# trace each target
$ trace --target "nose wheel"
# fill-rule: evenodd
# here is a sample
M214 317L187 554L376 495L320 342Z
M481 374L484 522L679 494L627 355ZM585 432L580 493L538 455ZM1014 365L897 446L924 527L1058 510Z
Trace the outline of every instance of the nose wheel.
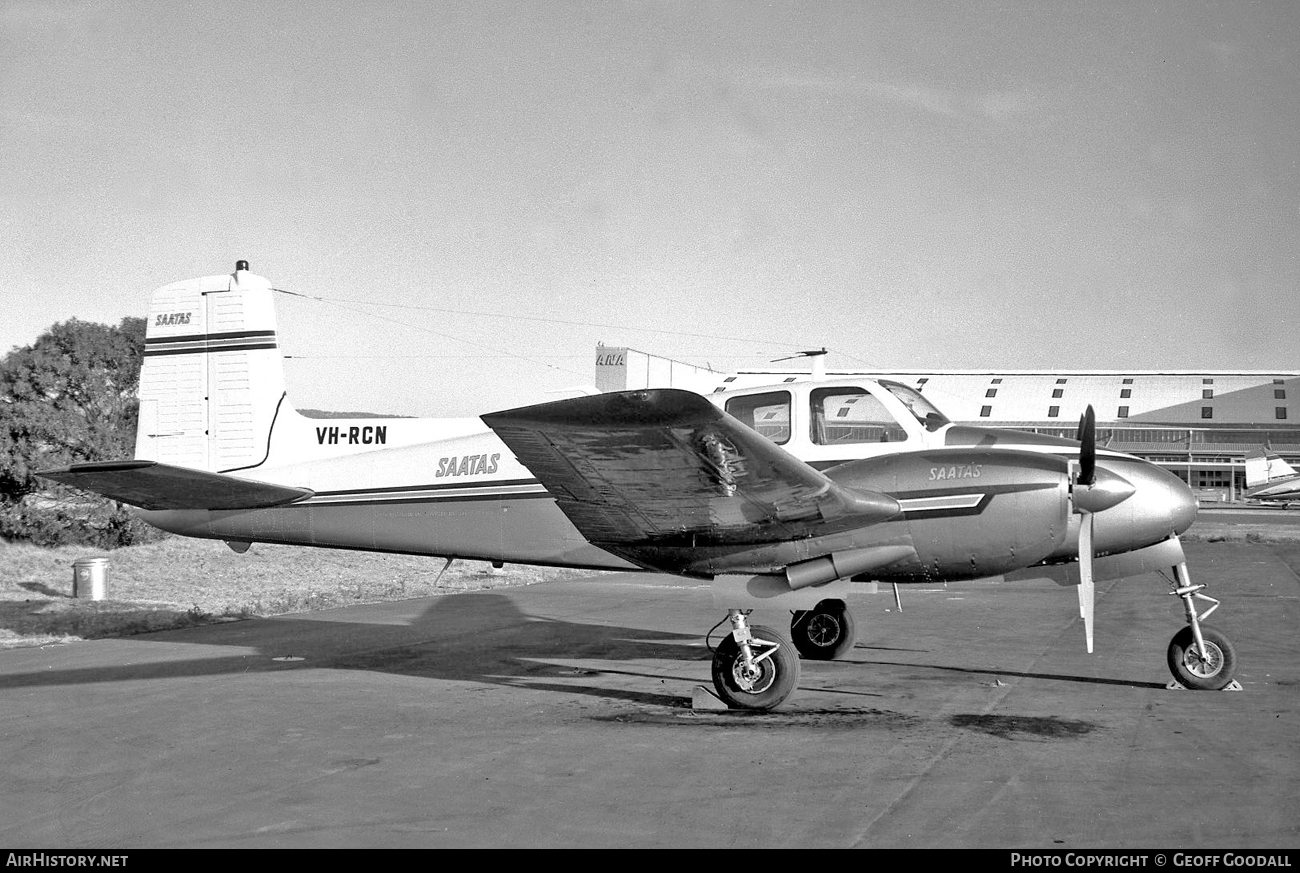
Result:
M1219 605L1219 601L1201 592L1205 585L1192 585L1185 562L1174 567L1175 576L1170 593L1182 599L1189 624L1173 636L1167 650L1167 660L1170 670L1178 684L1185 688L1196 690L1208 690L1241 689L1234 679L1237 664L1235 649L1226 635L1216 628L1202 623ZM1201 614L1197 613L1194 598L1209 602L1212 606Z
M1197 690L1222 690L1230 684L1236 668L1236 658L1235 651L1229 639L1217 629L1207 625L1199 625L1201 641L1197 642L1193 627L1189 626L1182 629L1170 641L1167 653L1169 667L1176 680L1185 687Z

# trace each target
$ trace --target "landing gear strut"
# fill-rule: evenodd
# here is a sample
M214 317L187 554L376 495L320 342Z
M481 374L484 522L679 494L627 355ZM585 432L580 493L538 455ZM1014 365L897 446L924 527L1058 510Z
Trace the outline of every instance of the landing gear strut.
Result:
M791 626L791 636L795 647L803 657L812 660L831 660L840 657L853 647L856 631L852 616L842 600L822 600L811 610L794 612Z
M715 649L712 665L712 678L720 699L731 708L763 711L776 708L789 698L797 686L800 672L800 662L789 641L776 630L763 626L750 627L747 623L747 611L732 608L727 613L733 629Z
M1167 661L1175 680L1183 687L1196 690L1222 690L1234 684L1233 679L1236 668L1236 654L1230 641L1219 629L1200 623L1219 607L1219 601L1199 592L1207 586L1192 584L1185 562L1174 566L1175 577L1170 594L1180 597L1183 602L1189 626L1182 629L1171 639L1167 652ZM1202 615L1197 613L1194 598L1203 600L1213 604Z

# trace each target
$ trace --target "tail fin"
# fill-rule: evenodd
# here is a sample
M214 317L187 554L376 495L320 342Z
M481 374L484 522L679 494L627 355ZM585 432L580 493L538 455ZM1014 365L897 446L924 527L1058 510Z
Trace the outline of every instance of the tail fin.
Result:
M1247 482L1247 487L1253 487L1283 478L1296 475L1297 471L1276 454L1268 452L1261 448L1250 451L1246 455L1245 463Z
M287 404L282 360L279 352L272 289L268 280L249 273L247 261L239 261L233 274L193 279L165 286L154 293L149 312L139 391L140 411L134 458L212 472L230 472L258 465L267 457L272 426Z

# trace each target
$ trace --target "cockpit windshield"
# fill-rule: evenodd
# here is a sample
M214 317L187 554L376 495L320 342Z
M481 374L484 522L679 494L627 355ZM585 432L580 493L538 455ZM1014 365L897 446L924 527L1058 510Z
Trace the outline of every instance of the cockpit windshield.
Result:
M900 383L889 381L879 381L880 385L885 388L906 406L913 416L929 431L934 431L950 423L947 417L917 391Z

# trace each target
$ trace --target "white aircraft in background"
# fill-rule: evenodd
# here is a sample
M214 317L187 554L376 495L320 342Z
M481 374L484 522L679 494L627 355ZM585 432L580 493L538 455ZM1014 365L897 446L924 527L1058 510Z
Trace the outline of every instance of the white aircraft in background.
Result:
M733 708L767 710L782 704L798 685L800 658L836 658L853 646L854 626L845 602L850 581L925 583L1061 570L1077 590L1087 649L1092 651L1094 581L1164 570L1189 622L1169 643L1167 663L1180 685L1218 690L1231 685L1237 659L1228 637L1201 621L1219 605L1191 582L1178 536L1194 522L1197 501L1179 478L1140 458L1096 448L1091 408L1075 440L953 424L919 393L900 383L862 378L796 382L703 395L671 389L613 392L486 414L479 419L308 419L287 400L270 284L240 261L234 272L163 286L151 299L139 391L140 412L134 459L73 465L41 475L136 506L144 521L179 534L224 540L239 552L261 542L609 570L646 570L711 580L717 606L726 610L732 630L714 651L712 678L720 698ZM782 630L749 624L747 616L757 606L791 610L790 640ZM1198 616L1194 598L1214 604Z
M1271 503L1280 503L1286 505L1300 501L1300 471L1297 471L1278 455L1262 448L1247 452L1245 461L1247 484L1247 490L1243 495L1245 499Z

